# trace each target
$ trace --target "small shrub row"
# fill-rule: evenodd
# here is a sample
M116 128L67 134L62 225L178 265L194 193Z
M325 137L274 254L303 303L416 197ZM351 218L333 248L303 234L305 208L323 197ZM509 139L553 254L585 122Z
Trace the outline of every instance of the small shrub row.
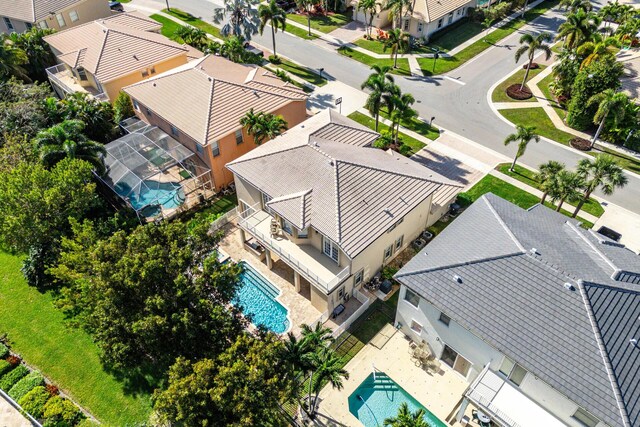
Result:
M21 398L18 403L23 409L25 411L35 418L40 419L44 416L44 407L47 402L52 396L46 388L42 386L37 386L30 391Z
M3 391L8 392L18 381L24 377L29 373L29 369L23 365L19 365L9 372L3 376L0 380L0 387Z
M10 397L16 401L18 401L25 395L37 386L43 386L45 382L44 378L40 372L33 371L21 379L10 389L8 393Z
M528 87L525 86L521 91L521 84L513 84L506 88L506 93L510 98L518 100L525 100L531 98L532 94Z
M9 354L9 350L7 346L0 342L0 359L2 359L6 358Z
M0 360L0 378L10 371L14 367L8 361L4 360Z
M84 416L77 406L69 400L60 396L53 396L48 400L44 406L44 427L65 426L73 426L80 422L84 417Z

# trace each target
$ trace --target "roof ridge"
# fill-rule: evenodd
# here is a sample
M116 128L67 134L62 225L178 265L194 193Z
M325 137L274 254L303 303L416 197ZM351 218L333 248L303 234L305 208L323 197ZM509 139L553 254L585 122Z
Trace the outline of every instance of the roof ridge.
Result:
M259 85L271 87L280 90L284 89L285 91L305 96L306 98L306 94L300 89L287 83L286 84L282 86L278 86L265 82L258 81L254 79L252 79L244 82L247 84L250 83L255 85Z
M107 39L109 36L109 28L106 28L106 31L103 30L104 38L103 36L102 41L99 54L98 54L94 69L92 71L94 75L97 74L100 64L105 48Z
M179 74L193 70L193 67L186 68L180 69L180 65L179 67L169 70L152 77L124 87L123 89L126 89L148 84L150 84L163 79ZM183 65L191 65L189 62Z
M485 201L489 209L493 214L499 223L504 229L509 236L520 249L524 252L526 252L526 250L521 243L516 237L515 235L500 216L495 209L487 197L484 195L480 198Z
M189 50L182 45L181 45L171 40L166 37L162 36L162 39L157 40L153 40L142 37L138 33L148 34L152 34L161 35L150 31L140 30L134 28L116 24L112 24L109 26L105 26L108 31L112 31L119 34L136 38L145 41L153 43L160 44L167 47L179 49L183 51ZM162 40L166 38L166 41Z
M329 125L333 125L358 131L372 134L379 135L379 133L373 130L366 128L363 125L362 128L361 128L353 126L343 123L333 122L335 121L330 121L330 122L326 124L322 127L310 134L310 136L315 134L315 133L319 132L327 126Z
M32 10L32 16L33 22L36 22L37 20L36 11L35 0L31 0Z
M309 190L305 190L277 197L271 199L267 204L272 203L276 203L280 201L290 200L293 199L303 197L308 194L312 192L312 189L307 189Z
M578 286L585 305L586 312L596 340L596 344L599 348L606 372L610 382L612 389L623 423L625 427L631 427L631 423L622 396L617 379L614 372L598 325L593 312L593 308L590 300L586 292L585 286L583 280L578 280Z
M340 244L342 242L341 215L341 211L340 207L341 203L340 192L340 184L338 167L338 163L337 161L332 165L335 172L334 175L334 191L336 192L334 200L335 200L335 205L334 207L336 215L336 229L338 240L336 243Z
M504 259L510 258L518 256L526 255L526 252L514 252L512 253L504 254L496 256L483 258L477 260L462 262L457 263L448 265L429 268L413 271L401 274L397 273L394 277L405 277L412 276L418 274L422 274L431 272L444 270L482 263ZM421 252L419 254L415 256L420 256Z
M566 223L573 232L579 236L582 241L583 241L597 253L613 270L612 277L619 273L620 269L614 264L612 260L607 257L604 253L591 242L587 239L583 233L578 230L577 226L571 222L567 221Z
M208 141L209 130L210 130L212 120L211 119L211 112L213 108L213 101L214 97L215 87L216 80L209 76L210 86L209 100L207 104L208 108L205 113L206 117L205 118L205 122L206 124L203 139L203 145L206 145ZM207 74L201 70L203 74Z

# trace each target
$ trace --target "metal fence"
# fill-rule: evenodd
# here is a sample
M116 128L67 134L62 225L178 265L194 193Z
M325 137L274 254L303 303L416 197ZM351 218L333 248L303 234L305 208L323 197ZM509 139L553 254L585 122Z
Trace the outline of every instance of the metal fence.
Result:
M36 427L42 427L42 425L33 417L27 412L16 402L7 394L2 390L0 388L0 397L4 398L8 403L18 411L26 418Z

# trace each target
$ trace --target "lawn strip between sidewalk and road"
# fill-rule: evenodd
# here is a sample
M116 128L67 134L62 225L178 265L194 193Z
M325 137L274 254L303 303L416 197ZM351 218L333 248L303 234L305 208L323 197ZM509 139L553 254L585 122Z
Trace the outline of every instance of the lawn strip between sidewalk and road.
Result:
M419 151L426 146L424 143L410 136L400 132L399 135L400 140L405 144L411 147L411 151L405 155L409 156L412 155ZM352 113L348 117L357 122L375 131L375 119L357 111ZM379 123L378 130L379 133L386 131L390 132L390 127L380 121Z

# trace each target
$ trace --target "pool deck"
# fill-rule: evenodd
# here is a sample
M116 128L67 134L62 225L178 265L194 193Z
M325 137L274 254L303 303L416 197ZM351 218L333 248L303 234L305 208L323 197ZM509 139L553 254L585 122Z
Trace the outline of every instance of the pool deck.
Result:
M378 371L384 372L401 387L441 420L445 422L457 407L468 385L462 377L442 363L438 372L427 372L421 368L416 366L410 355L409 341L402 332L396 331L390 339L379 349L368 343L344 368L350 373L350 378L344 382L344 390L338 391L328 385L320 392L320 400L319 415L314 423L319 426L342 426L357 427L362 425L355 416L350 413L348 405L348 398L371 373L373 364Z

